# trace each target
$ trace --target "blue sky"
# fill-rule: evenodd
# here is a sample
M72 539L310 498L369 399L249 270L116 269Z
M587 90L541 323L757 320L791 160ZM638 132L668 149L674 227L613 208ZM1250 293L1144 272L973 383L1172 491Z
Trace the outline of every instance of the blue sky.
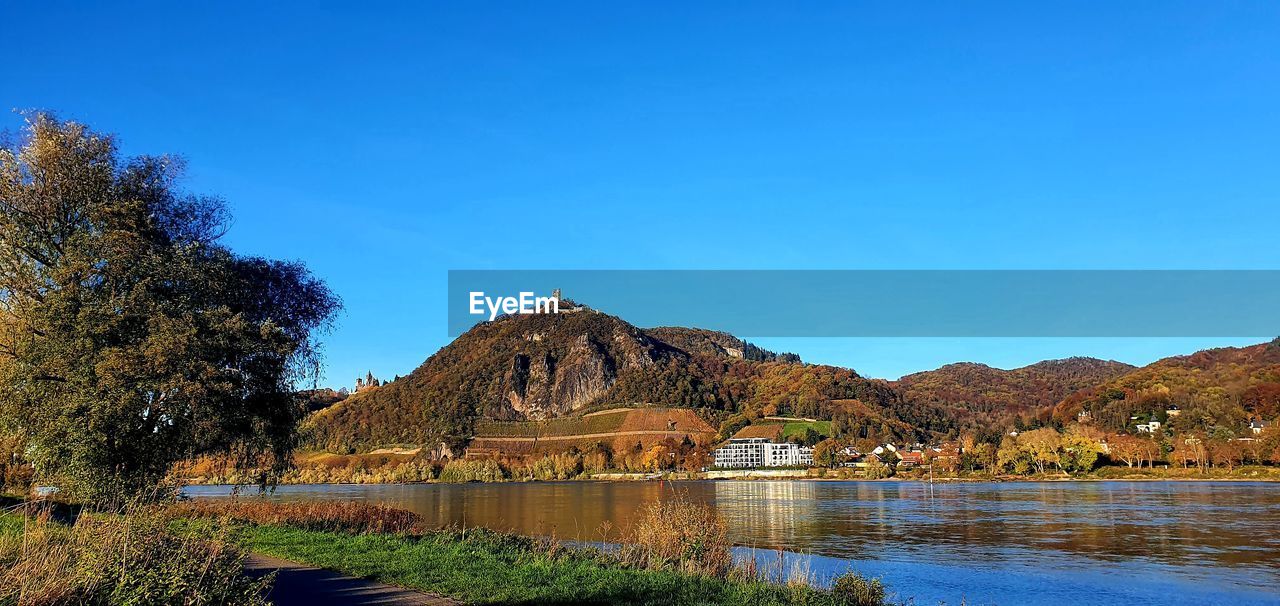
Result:
M342 296L347 308L327 341L329 384L344 385L369 368L382 377L406 373L447 342L444 292L447 269L1126 268L1278 268L1277 227L1280 223L1280 7L1268 2L980 3L732 3L697 7L684 3L394 3L323 9L312 3L11 3L0 6L11 62L0 88L4 109L45 108L120 135L126 153L180 152L190 163L189 189L225 196L236 217L228 242L240 252L304 260ZM964 359L1006 367L1078 353L1141 363L1166 355L1253 339L764 339L764 345L884 378ZM0 126L16 129L21 118L6 112Z

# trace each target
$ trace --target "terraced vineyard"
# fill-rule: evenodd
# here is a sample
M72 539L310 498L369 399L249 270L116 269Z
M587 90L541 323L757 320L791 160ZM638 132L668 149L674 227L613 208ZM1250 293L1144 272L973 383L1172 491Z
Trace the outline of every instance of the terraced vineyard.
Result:
M576 446L584 450L604 442L616 451L631 447L638 443L645 446L670 438L680 440L687 437L695 442L707 443L715 436L715 429L690 409L652 407L648 408L627 408L601 411L587 415L538 421L484 421L477 424L475 436L467 450L468 456L524 456L562 452Z

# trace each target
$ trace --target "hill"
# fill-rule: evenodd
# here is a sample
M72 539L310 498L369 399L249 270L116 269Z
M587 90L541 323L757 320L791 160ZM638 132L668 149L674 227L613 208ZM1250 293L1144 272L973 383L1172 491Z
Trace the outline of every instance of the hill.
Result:
M776 414L828 419L843 415L842 426L865 436L916 437L944 418L907 405L885 382L865 379L850 369L798 363L793 356L777 355L719 332L666 328L644 331L616 317L586 309L570 313L508 316L477 325L432 356L410 375L375 389L363 390L312 416L304 426L311 445L338 451L361 450L399 444L432 444L443 441L455 447L464 445L475 435L478 421L541 421L638 403L705 410L710 419L752 406Z
M1152 418L1169 423L1179 431L1209 431L1215 428L1234 433L1241 433L1245 424L1253 418L1271 421L1280 415L1280 338L1271 342L1252 346L1209 349L1192 354L1162 359L1066 397L1054 408L1054 417L1062 423L1079 418L1081 412L1086 412L1094 424L1117 431L1132 431L1133 417ZM1176 410L1173 419L1169 419L1168 410Z
M950 364L934 370L908 375L893 383L908 401L938 405L955 417L958 424L1002 424L1019 416L1043 414L1068 395L1092 387L1136 369L1129 364L1084 357L1073 357L1059 360L1050 360L1011 370L1005 370L970 362Z

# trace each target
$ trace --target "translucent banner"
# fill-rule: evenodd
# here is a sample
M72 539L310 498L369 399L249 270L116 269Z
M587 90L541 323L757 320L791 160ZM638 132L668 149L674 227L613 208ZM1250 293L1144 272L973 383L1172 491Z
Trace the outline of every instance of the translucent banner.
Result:
M618 316L639 327L674 326L706 328L755 337L1270 337L1280 333L1280 270L579 270L452 270L448 277L448 329L454 337L477 323L510 314L581 312L581 306Z

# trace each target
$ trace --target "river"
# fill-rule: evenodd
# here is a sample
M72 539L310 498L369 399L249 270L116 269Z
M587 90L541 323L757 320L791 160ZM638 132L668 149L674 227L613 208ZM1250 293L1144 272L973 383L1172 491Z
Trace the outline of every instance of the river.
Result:
M1280 604L1280 484L1233 482L1075 482L931 484L914 482L708 481L700 482L556 482L543 483L281 486L270 498L286 501L330 499L378 502L411 510L440 525L455 524L590 541L614 539L642 504L678 494L715 507L727 520L736 544L763 549L779 548L802 555L820 580L850 569L883 579L900 599L913 598L916 605L951 604L985 605L1178 604ZM194 497L227 495L228 487L191 487L186 492ZM613 525L609 534L600 533L605 520Z

